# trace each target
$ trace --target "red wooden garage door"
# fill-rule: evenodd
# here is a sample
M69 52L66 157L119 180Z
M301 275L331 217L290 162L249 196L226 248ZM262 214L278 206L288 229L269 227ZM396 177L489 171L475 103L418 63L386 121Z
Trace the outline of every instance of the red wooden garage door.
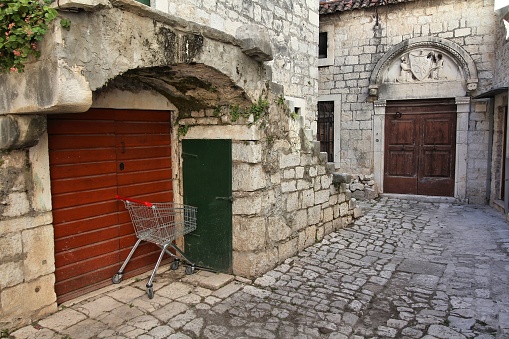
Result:
M82 114L48 115L49 150L54 226L55 233L56 291L59 303L68 300L110 283L112 277L119 268L136 239L129 215L122 203L115 200L116 194L159 202L173 200L171 162L170 112L93 109ZM126 269L126 277L152 269L160 251L155 245L146 244L140 247Z

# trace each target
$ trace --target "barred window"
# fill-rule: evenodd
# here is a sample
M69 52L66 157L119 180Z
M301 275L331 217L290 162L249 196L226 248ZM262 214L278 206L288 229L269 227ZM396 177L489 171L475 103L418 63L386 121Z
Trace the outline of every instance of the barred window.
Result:
M328 154L328 162L334 162L334 101L319 101L318 104L317 134L317 138L320 143L320 151Z

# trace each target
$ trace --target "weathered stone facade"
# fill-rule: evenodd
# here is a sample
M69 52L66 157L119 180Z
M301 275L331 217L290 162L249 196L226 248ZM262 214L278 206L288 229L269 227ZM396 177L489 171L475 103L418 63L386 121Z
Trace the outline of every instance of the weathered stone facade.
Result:
M205 133L211 138L222 138L226 135L232 139L233 177L233 249L234 273L249 277L254 277L268 270L297 252L320 240L333 230L346 226L361 213L345 183L332 184L334 165L327 162L326 154L320 152L319 143L308 138L311 134L311 130L302 128L303 118L296 120L289 116L287 109L276 102L278 98L269 93L270 110L268 115L258 124L267 126L261 129L247 128L245 119L232 122L227 109L218 116L212 110L194 112L191 118L180 119L179 124L190 127L184 138L189 139L202 138Z
M485 203L487 191L489 130L489 115L485 101L470 99L495 87L495 60L497 19L494 12L493 1L476 1L460 2L447 0L438 2L413 1L355 10L329 13L324 10L320 17L320 31L329 32L329 44L333 45L334 64L320 67L319 96L340 95L341 112L335 116L340 119L340 156L335 160L341 171L366 175L374 174L376 192L383 192L383 139L385 107L387 100L398 100L440 98L455 98L458 109L457 113L455 198L473 203ZM404 65L412 52L437 56L440 51L436 73L424 74L422 79L404 78ZM439 62L445 62L450 68L442 68ZM501 74L501 79L507 76Z
M55 267L48 146L48 136L44 129L30 128L32 122L45 126L46 114L84 112L93 107L172 111L175 124L173 137L173 172L176 179L181 177L179 124L190 126L184 138L228 138L233 140L233 272L237 274L251 277L262 273L337 228L345 226L360 213L345 184L332 184L332 171L313 139L312 129L316 111L318 7L313 1L281 1L233 3L226 1L154 1L152 9L130 0L78 0L60 1L61 15L72 20L71 31L64 31L57 23L41 45L42 55L40 61L27 65L25 74L4 74L0 76L0 105L3 153L0 158L2 181L0 216L0 266L5 273L0 279L0 328L10 328L31 322L56 309L55 282ZM247 107L260 98L271 103L262 125L245 118L233 123L227 109L234 106ZM174 181L175 202L182 201L181 180Z

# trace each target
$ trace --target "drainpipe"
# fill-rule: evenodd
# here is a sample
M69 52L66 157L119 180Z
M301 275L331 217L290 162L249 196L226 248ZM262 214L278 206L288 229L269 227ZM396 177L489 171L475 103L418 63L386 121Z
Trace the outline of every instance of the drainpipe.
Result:
M487 155L488 160L486 186L486 200L489 204L491 200L491 184L492 172L491 174L492 166L493 149L494 127L494 97L488 99L488 109L489 129L488 152L488 157Z

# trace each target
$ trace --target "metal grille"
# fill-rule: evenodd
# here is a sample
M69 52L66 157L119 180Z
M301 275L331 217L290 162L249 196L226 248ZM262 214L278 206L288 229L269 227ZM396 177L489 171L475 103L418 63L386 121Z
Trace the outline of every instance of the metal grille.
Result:
M334 159L334 101L324 101L322 102L318 102L318 108L317 131L317 138L320 143L320 151L328 153L328 161L333 163Z

